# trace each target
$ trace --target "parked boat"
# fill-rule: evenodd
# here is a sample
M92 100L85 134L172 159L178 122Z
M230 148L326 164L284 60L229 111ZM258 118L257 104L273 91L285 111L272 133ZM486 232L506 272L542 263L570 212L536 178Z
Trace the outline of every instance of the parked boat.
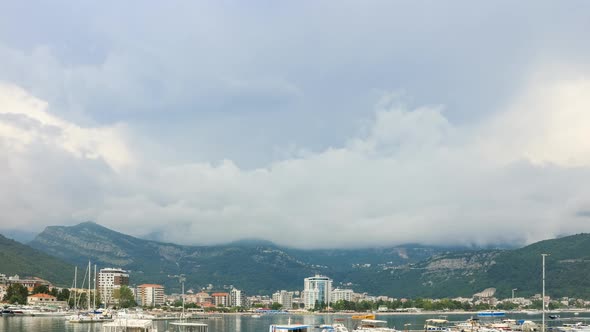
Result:
M322 329L321 332L349 332L349 331L343 324L337 323L335 323L331 325L320 325L319 328Z
M503 317L505 316L505 312L501 311L480 311L482 312L478 312L477 315L479 317Z
M175 327L175 331L180 332L207 332L208 330L208 325L204 323L196 322L186 322L182 321L184 322L173 322L169 324L174 327Z
M391 328L387 327L387 321L382 320L368 319L363 319L357 327L352 332L397 332L396 328Z
M102 331L105 332L157 332L157 327L153 324L152 320L142 319L115 319L114 321L106 323L102 325Z
M424 330L426 332L432 331L436 331L440 332L442 331L446 332L450 331L450 329L448 325L449 324L448 320L444 319L428 319L425 321Z
M289 317L288 323L283 325L279 324L271 324L269 328L269 332L284 332L288 331L301 332L307 332L311 331L312 327L313 326L301 324L291 324L291 320Z

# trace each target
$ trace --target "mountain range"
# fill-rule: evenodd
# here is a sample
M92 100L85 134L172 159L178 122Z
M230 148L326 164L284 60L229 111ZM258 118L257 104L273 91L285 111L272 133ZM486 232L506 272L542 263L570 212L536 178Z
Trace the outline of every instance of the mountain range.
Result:
M232 285L250 295L269 294L281 289L298 290L303 289L303 279L314 274L326 275L334 279L334 287L351 288L357 292L398 297L443 297L470 296L486 288L496 287L498 297L509 297L512 289L517 289L517 296L531 296L541 291L541 253L548 253L546 268L546 288L552 297L564 296L590 298L590 281L586 277L590 271L590 234L580 234L542 241L518 249L495 249L449 248L415 245L362 249L333 249L307 250L282 247L267 241L250 240L212 246L188 246L142 239L117 232L91 222L86 222L73 226L49 226L29 243L31 247L68 263L84 267L89 260L101 267L120 267L129 270L132 284L157 283L165 285L169 292L180 289L175 275L186 274L188 288L222 290ZM45 268L52 269L51 264L45 264Z
M48 280L57 284L67 286L71 285L73 280L74 266L65 262L58 258L46 254L19 242L12 240L0 235L0 273L10 276L17 274L22 278L33 276Z

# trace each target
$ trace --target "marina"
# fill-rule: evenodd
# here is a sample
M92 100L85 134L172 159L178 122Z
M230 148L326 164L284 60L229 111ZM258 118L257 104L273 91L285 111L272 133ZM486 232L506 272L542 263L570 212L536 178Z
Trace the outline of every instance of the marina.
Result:
M192 330L196 331L219 332L231 331L254 332L269 331L269 327L273 324L282 326L289 325L289 319L292 325L304 325L309 326L307 332L336 331L352 331L360 325L360 320L352 319L351 315L333 314L281 315L262 315L258 319L246 314L223 314L219 319L207 320L206 328ZM11 315L0 317L0 332L104 332L106 327L113 327L111 322L103 322L91 324L70 324L62 317L40 316L23 316ZM440 313L404 314L392 313L388 314L377 314L375 319L385 321L388 328L394 328L398 331L411 332L424 331L425 322L430 319L439 319ZM590 312L559 312L560 319L552 319L547 322L547 332L585 332L590 331L587 324L590 320ZM476 329L475 325L468 325L469 320L477 317L477 312L456 314L450 313L444 313L449 326L463 326L462 331L484 331L488 332L501 331L506 331L505 327L487 327L487 321L479 320L477 324L483 327ZM541 318L541 313L507 312L505 318L515 322L522 321L531 322L526 324L520 324L522 331L535 332L540 332ZM151 331L166 332L179 331L178 320L146 320L150 325ZM334 329L337 324L341 324L342 328ZM187 320L197 323L201 320ZM495 319L490 319L489 324L493 323Z

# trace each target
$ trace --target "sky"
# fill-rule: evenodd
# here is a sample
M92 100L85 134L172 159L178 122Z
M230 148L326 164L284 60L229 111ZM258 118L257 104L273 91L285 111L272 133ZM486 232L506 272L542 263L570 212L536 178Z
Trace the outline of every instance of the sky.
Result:
M553 237L590 231L590 42L590 2L584 1L202 1L24 1L0 2L0 234L36 233L51 225L74 225L88 220L130 235L184 244L209 245L254 237L297 248L340 248L385 246L409 243L482 246L522 245Z

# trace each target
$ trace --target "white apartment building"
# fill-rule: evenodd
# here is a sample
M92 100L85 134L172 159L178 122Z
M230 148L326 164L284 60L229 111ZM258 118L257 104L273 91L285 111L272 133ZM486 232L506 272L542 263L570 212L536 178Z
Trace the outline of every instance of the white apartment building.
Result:
M319 304L324 303L328 305L330 301L332 286L332 280L326 276L316 275L317 276L306 278L304 280L304 289L303 293L304 305L306 309L313 309L317 303Z
M230 292L230 306L236 307L240 307L244 306L244 304L242 298L242 291L235 288L232 288Z
M337 302L342 300L347 301L353 301L353 297L354 293L353 290L349 289L341 289L337 288L331 291L331 303Z
M100 293L102 300L105 304L107 306L116 302L113 296L114 294L114 290L119 288L123 285L128 286L129 284L129 274L124 270L117 268L104 268L99 271L98 280L98 289Z
M282 309L284 309L289 310L293 308L293 292L290 292L284 290L274 293L272 297L273 301L274 302L279 303L282 305Z
M136 297L139 299L138 303L142 306L148 306L153 307L157 305L161 305L165 304L165 299L164 288L162 285L152 284L142 284L137 287L138 296Z

